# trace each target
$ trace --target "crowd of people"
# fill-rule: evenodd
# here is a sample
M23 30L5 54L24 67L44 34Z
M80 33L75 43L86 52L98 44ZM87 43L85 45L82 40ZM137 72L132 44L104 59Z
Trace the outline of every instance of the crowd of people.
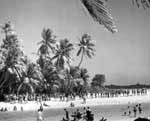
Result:
M131 116L129 117L133 116L136 117L138 113L139 115L142 114L142 109L141 104L137 104L133 106L128 106L127 109L126 108L123 115L126 116Z
M94 115L91 109L89 108L91 107L84 107L83 110L83 112L80 111L78 107L76 110L77 111L74 111L71 115L70 113L66 108L64 109L65 115L62 119L61 121L78 121L82 119L84 121L94 121ZM37 117L37 121L44 121L43 108L42 104L38 110ZM102 119L99 121L106 121L106 120L103 116Z
M87 121L94 121L94 114L90 108L91 107L84 107L82 112L81 109L77 108L75 112L74 110L74 112L70 114L70 113L66 108L64 109L65 115L62 119L61 121L80 121L78 120ZM132 117L136 118L138 113L140 114L138 115L142 114L142 109L141 104L137 104L133 106L131 107L132 106L128 106L123 115L126 116L134 116ZM44 121L43 110L42 104L38 110L37 121ZM107 119L103 117L98 121L106 121ZM149 121L148 119L145 121ZM135 119L136 120L138 121L139 120Z
M77 97L78 96L69 95L68 97L64 97L66 96L61 94L53 96L49 94L31 94L25 93L27 94L18 94L20 95L14 94L7 94L3 95L4 97L4 101L7 102L16 103L14 102L23 103L27 103L29 101L35 101L39 102L44 101L49 101L54 98L55 99L59 99L61 101L75 100ZM109 89L97 92L91 92L86 94L82 94L82 95L78 97L81 98L85 101L83 102L86 103L86 98L98 98L96 97L105 98L115 97L124 96L129 96L142 95L146 95L147 93L147 89L143 88L140 89Z
M24 110L22 106L21 106L19 110L15 104L13 107L13 111L21 110L22 112ZM1 107L0 110L2 112L8 111L8 107Z
M65 117L63 117L62 121L80 121L78 120L83 119L83 121L94 121L94 115L90 108L91 107L84 107L83 110L83 112L82 112L78 109L70 115L69 116L69 111L66 109L64 109L65 113Z
M28 101L39 101L37 102L43 101L47 101L51 99L51 96L47 94L31 94L27 93L25 94L18 94L20 95L14 94L4 95L4 101L7 102L15 102L13 103L17 102L22 103L26 103Z
M125 96L129 96L142 95L146 95L147 93L147 89L145 88L139 88L137 89L111 89L103 90L99 92L94 93L90 93L90 96L88 97L103 97L101 98L105 97L109 98L110 97L114 97Z
M11 104L19 103L24 104L29 102L27 101L34 101L40 104L43 103L44 106L47 106L45 102L44 104L43 102L52 100L67 101L75 100L77 97L78 96L73 97L73 95L66 97L63 95L51 96L53 95L47 94L31 94L25 93L27 94L18 94L20 95L14 94L4 95L4 101L6 102L13 103ZM136 89L121 89L105 90L95 93L89 93L85 95L83 95L80 97L79 98L83 99L83 104L87 103L86 102L86 99L89 98L111 98L115 97L124 96L146 95L147 93L147 89L143 88L140 88ZM0 111L8 111L7 107L0 107ZM72 101L70 104L70 107L75 107L75 105ZM16 111L18 110L16 106L14 104L13 110ZM135 105L133 113L134 111L136 116L137 105L136 107ZM24 110L22 106L21 109L18 109L22 111ZM132 110L128 111L131 112L131 111ZM126 111L125 114L127 113ZM138 107L140 107L139 105Z

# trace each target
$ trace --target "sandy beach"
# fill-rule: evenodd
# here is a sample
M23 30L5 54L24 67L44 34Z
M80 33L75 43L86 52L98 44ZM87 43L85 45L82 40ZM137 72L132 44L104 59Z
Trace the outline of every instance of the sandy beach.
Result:
M45 109L63 108L69 108L71 102L75 104L75 107L91 106L106 105L120 105L124 104L141 103L146 103L150 102L150 92L149 90L147 95L134 96L122 97L105 98L88 98L87 97L86 102L87 103L83 104L83 100L78 98L75 100L70 101L66 102L67 101L61 101L58 99L53 99L50 101L42 102L44 103L48 106L44 106ZM13 111L13 107L16 106L18 111L21 111L21 107L23 107L24 111L33 110L37 110L39 108L40 104L40 103L33 101L29 101L26 103L22 103L24 104L18 103L9 103L1 102L0 104L0 108L5 107L3 108L7 107L8 111Z
M78 108L82 111L84 106L90 106L95 116L95 121L97 121L102 117L104 116L105 117L109 120L107 121L132 121L136 118L133 115L133 114L130 116L123 116L124 111L126 111L127 106L131 105L130 106L132 107L137 104L141 103L142 105L143 114L137 115L137 117L150 117L150 91L148 91L147 95L133 96L123 97L103 98L89 98L86 100L86 104L83 104L83 100L81 99L75 99L77 100L66 102L62 102L57 99L53 99L50 101L46 101L45 103L49 106L44 106L44 111L45 121L60 121L65 114L63 110L63 108L67 108L69 111L71 113L77 109ZM37 109L39 108L40 104L36 102L30 101L28 103L24 104L20 104L16 103L14 104L1 102L0 104L0 108L3 107L7 107L9 111L5 112L0 112L0 121L28 121L26 120L35 121L36 119ZM72 102L75 104L75 108L71 108L70 105L70 104ZM17 111L11 111L13 110L13 106L17 106ZM23 107L24 111L21 111L21 106Z
M131 116L123 116L123 112L126 111L128 104L124 104L120 105L102 105L92 106L90 107L94 114L94 121L98 121L103 117L107 118L107 121L133 121L135 118L132 112ZM16 111L13 111L9 112L0 112L0 121L36 121L37 111L20 111L14 112ZM45 118L44 121L59 121L63 118L61 117L65 117L65 113L63 109L61 108L55 108L51 109L45 109L43 113ZM142 103L142 114L137 114L137 117L149 117L150 115L150 103ZM67 108L67 111L68 109L70 116L72 112L76 111L77 108L76 107L74 108ZM79 107L79 108L81 112L83 111L83 107ZM129 106L133 106L136 104L132 104Z
M147 95L143 95L127 96L128 97L124 96L117 97L105 98L99 98L101 97L95 98L88 98L87 97L86 102L87 103L83 104L83 100L78 98L75 99L77 100L67 101L69 102L64 101L60 101L60 99L51 99L51 101L41 102L44 103L48 106L44 106L44 109L48 109L63 108L69 108L71 102L75 104L75 107L93 106L106 105L121 105L126 104L143 103L149 103L150 101L150 90L148 90ZM24 104L18 103L9 103L1 102L0 105L0 110L3 107L7 107L8 111L13 111L13 107L16 106L18 111L21 111L21 107L23 107L23 110L26 111L33 110L37 110L39 108L40 104L40 103L33 101L29 101L26 103L22 103Z

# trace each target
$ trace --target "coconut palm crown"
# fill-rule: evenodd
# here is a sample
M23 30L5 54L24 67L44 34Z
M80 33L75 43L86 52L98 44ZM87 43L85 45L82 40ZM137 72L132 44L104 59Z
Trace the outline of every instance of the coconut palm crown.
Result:
M22 88L26 86L27 87L29 87L31 93L34 93L37 88L40 87L44 86L45 81L43 76L41 72L41 70L38 64L32 62L28 59L26 64L24 68L24 69L21 70L21 77L22 79L17 83L18 87L17 92L18 94Z
M81 57L81 59L78 66L79 68L81 64L85 55L86 56L89 58L93 58L91 57L95 55L94 53L95 51L93 47L95 46L95 44L91 42L91 36L87 34L83 34L80 40L79 41L78 45L79 47L79 52L78 50L77 55L78 57L81 53L82 54Z
M0 48L1 61L0 65L1 67L1 71L0 69L2 76L0 80L0 88L4 87L3 86L8 80L10 76L10 75L14 74L19 81L20 77L19 68L23 65L22 60L21 62L23 56L23 52L20 47L21 47L19 41L19 40L10 22L6 22L2 28L3 33L4 31L5 37L3 40L3 42Z
M41 34L42 38L42 40L37 44L40 44L40 49L39 47L38 54L39 54L45 57L45 58L48 57L49 57L50 51L53 55L55 53L55 49L56 37L57 36L53 35L53 33L51 29L46 29L44 28Z
M73 44L68 41L70 40L66 39L62 39L62 41L61 39L57 45L57 48L55 56L51 59L54 60L52 59L56 59L56 65L57 69L64 69L65 63L69 64L71 59L71 54L70 53L73 49Z

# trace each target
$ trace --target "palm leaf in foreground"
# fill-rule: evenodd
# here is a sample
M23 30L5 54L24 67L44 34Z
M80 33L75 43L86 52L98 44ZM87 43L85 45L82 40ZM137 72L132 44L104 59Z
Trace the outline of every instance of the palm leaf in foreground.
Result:
M148 8L150 8L150 0L132 0L132 3L133 5L136 4L138 8L141 6L145 9Z
M111 15L108 10L106 6L106 3L102 0L81 0L81 1L85 7L88 11L89 13L95 21L96 21L100 24L104 25L107 30L113 32L111 33L115 33L117 30L115 24L114 26L113 17L112 19Z

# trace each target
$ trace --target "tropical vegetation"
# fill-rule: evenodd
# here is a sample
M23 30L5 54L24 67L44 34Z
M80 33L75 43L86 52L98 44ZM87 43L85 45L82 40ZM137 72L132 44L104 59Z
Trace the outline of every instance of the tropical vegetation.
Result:
M24 52L20 43L20 40L10 22L6 22L1 28L4 34L4 38L0 47L0 92L4 94L22 94L27 92L32 94L39 93L47 93L53 95L59 94L60 95L64 95L67 97L70 95L74 96L77 95L82 96L86 94L89 88L90 84L89 74L87 69L85 67L81 66L84 56L90 58L95 55L95 48L94 50L95 45L90 35L86 34L83 34L80 39L78 44L79 50L77 50L77 56L81 55L81 59L78 65L74 65L72 60L75 55L73 55L72 51L75 50L74 45L68 38L58 40L54 34L53 34L52 30L48 28L49 29L43 28L41 35L41 40L38 44L39 48L37 51L38 58L36 62L32 62Z
M95 48L94 50L95 45L90 35L84 34L80 37L78 45L79 49L77 52L77 56L81 56L81 59L78 65L73 65L71 62L73 57L72 52L75 48L73 43L69 40L67 38L58 40L56 36L54 35L52 30L48 28L44 28L41 33L41 41L38 42L39 48L37 51L38 58L36 62L32 62L24 52L20 43L20 41L13 27L10 22L6 22L1 28L1 29L4 34L4 38L0 46L0 94L5 93L9 94L12 93L18 94L27 92L32 93L49 93L54 95L56 93L67 96L70 95L78 95L83 96L83 94L86 94L89 89L89 85L91 84L91 89L92 88L99 88L104 85L105 79L105 75L98 74L94 76L90 84L89 74L85 67L80 67L85 57L92 58L95 54ZM109 31L113 33L118 30L114 24L113 19L107 7L108 0L81 0L81 2L95 21L102 25ZM132 0L132 4L141 7L141 6L145 9L150 7L150 0Z

